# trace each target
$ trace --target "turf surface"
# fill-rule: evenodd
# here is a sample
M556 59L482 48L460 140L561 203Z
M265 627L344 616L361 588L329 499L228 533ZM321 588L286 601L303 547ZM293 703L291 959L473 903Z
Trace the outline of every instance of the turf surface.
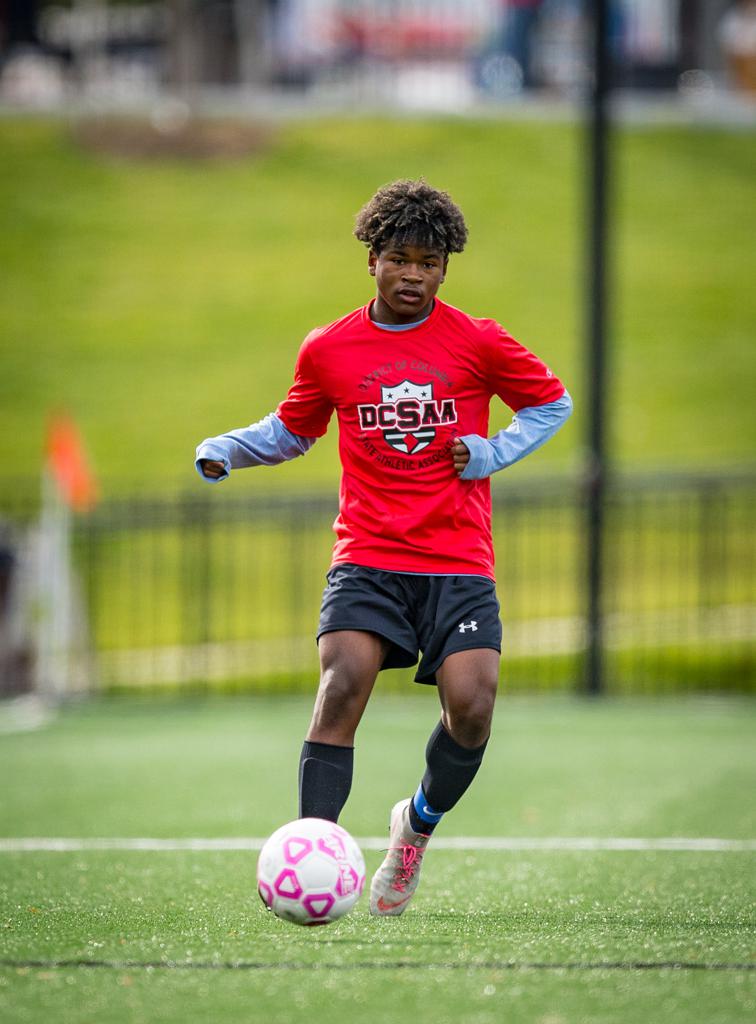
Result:
M501 851L475 849L429 853L421 886L410 910L401 919L372 921L363 901L348 919L324 929L301 931L267 915L255 896L253 852L99 851L0 853L0 1019L11 1021L122 1022L356 1020L392 1022L421 1014L439 1021L639 1024L651 1021L727 1023L751 1020L756 1006L753 966L753 852ZM292 815L296 756L309 711L307 700L254 699L182 703L105 702L71 708L38 731L0 736L0 773L12 781L0 798L3 835L90 837L263 836ZM753 705L746 701L582 702L509 699L500 702L494 738L474 789L442 826L444 836L754 837ZM342 820L355 835L382 834L391 802L416 784L424 741L437 715L432 693L406 699L376 697L359 736L356 784ZM366 851L369 871L378 864L380 852Z

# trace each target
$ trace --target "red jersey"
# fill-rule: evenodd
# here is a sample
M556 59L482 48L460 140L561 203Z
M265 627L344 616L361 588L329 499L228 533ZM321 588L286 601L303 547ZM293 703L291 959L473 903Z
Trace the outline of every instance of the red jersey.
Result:
M334 408L338 418L342 475L333 564L350 563L391 571L433 574L474 574L494 578L489 479L464 481L455 473L450 452L455 438L469 434L488 435L489 404L495 394L514 411L555 401L564 394L564 387L551 371L493 320L472 317L437 299L428 320L409 330L391 331L376 326L369 317L369 304L308 335L300 350L293 384L276 413L290 432L311 438L324 435Z

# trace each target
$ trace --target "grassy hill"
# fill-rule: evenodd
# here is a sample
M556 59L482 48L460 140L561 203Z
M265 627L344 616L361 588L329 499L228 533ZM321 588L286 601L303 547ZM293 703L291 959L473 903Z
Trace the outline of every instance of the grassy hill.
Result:
M572 390L578 411L571 424L547 449L515 472L546 471L578 464L582 442L584 382L581 358L583 249L582 129L575 124L327 119L281 125L263 153L227 162L127 161L97 156L75 145L66 123L19 120L0 121L0 338L0 428L11 455L0 489L21 478L33 485L39 470L46 417L51 409L67 407L81 424L105 493L194 486L193 447L201 438L260 418L284 395L299 344L306 331L371 298L365 251L350 234L354 214L377 186L397 176L420 176L450 191L466 213L471 235L467 253L453 258L442 296L472 313L494 316L550 363ZM756 135L684 128L626 128L617 137L615 291L611 368L612 446L622 466L650 468L739 464L752 460L756 428L753 394L756 297L752 276L756 213ZM337 478L334 429L304 460L265 474L264 488L330 486ZM261 486L261 474L248 474L236 487ZM493 415L496 429L509 420L506 408Z

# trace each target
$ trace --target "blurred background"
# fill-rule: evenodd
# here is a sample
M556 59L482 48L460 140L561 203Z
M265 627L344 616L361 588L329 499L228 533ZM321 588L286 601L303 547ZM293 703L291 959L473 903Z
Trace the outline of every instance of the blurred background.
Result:
M318 670L314 634L337 503L338 465L335 428L303 459L271 471L242 472L218 489L205 486L193 471L194 446L205 437L260 419L284 396L304 334L372 297L364 249L350 236L355 213L381 183L421 175L452 194L469 219L469 250L453 258L443 298L475 315L494 317L553 366L576 400L574 419L543 451L493 480L499 590L505 627L503 680L509 690L629 693L754 691L756 626L755 293L753 286L756 180L756 3L724 0L616 0L604 5L607 74L600 94L595 57L596 4L574 0L185 0L137 2L0 0L0 346L0 425L7 455L0 485L0 696L37 695L48 701L89 692L311 690ZM508 424L511 412L493 408L492 432ZM384 688L405 687L408 674L388 673Z
M215 99L219 104L278 109L293 98L355 111L355 105L464 111L482 102L521 98L523 92L547 91L553 96L571 96L583 89L591 72L586 51L587 5L578 0L302 0L167 0L163 2L104 0L4 0L0 10L3 100L21 107L55 108L68 103L113 107L156 103L170 92ZM628 90L674 94L721 95L726 90L751 94L755 91L753 3L717 0L609 0L609 29L617 85Z

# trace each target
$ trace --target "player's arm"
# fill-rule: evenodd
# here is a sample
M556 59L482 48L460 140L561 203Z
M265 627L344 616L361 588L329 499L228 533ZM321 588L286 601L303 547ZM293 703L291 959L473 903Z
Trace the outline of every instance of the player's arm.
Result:
M293 382L286 397L276 410L256 423L204 441L197 447L195 463L198 473L207 481L213 483L225 480L233 469L264 465L272 466L295 458L306 453L320 436L325 434L333 409L331 401L323 392L310 350L310 342L316 332L312 332L302 345L297 361Z
M512 409L515 415L509 427L489 439L474 434L458 437L452 454L455 470L465 480L482 479L513 464L535 451L550 439L570 416L573 406L572 399L562 383L540 359L517 341L500 325L492 323L481 339L481 358L491 392L496 395Z
M521 408L514 416L511 425L491 438L485 438L478 435L467 435L456 439L452 453L455 470L461 478L467 480L482 479L510 466L533 452L544 444L556 433L569 417L573 408L571 396L565 389L560 398L542 405Z
M208 482L220 482L228 477L231 470L263 465L270 466L279 464L305 454L315 442L316 438L297 435L289 430L275 413L271 413L258 422L203 441L196 449L195 465L198 472Z

